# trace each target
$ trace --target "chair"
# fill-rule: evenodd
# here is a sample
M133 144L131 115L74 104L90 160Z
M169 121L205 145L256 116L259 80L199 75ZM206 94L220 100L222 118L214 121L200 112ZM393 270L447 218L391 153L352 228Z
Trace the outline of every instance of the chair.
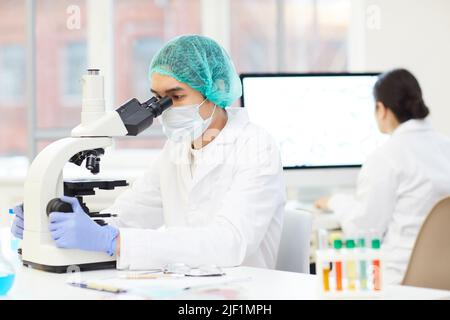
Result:
M426 218L420 230L415 243L402 284L402 285L439 289L450 290L450 196L437 203Z
M284 220L280 243L276 266L276 270L304 273L309 273L309 261L310 243L312 228L312 217L310 213L305 211L291 210L287 210L284 214Z

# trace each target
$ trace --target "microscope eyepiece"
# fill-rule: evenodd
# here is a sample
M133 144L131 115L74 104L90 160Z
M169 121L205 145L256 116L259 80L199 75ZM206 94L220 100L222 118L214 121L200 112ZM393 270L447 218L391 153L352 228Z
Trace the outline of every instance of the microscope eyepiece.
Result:
M170 97L166 96L158 100L157 98L153 97L141 105L144 107L151 110L155 118L162 114L163 111L170 107L173 103L172 99Z
M149 108L152 104L158 101L159 100L155 97L153 97L151 98L145 102L140 105L145 108Z
M158 99L154 97L141 104L135 97L116 110L129 133L127 135L135 136L137 135L152 125L153 119L161 115L163 111L170 107L174 103L170 97L165 97Z

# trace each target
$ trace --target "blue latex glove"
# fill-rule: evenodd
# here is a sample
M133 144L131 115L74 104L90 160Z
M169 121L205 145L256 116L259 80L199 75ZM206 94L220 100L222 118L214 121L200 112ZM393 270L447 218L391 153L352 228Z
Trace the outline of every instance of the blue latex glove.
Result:
M63 201L71 204L73 212L52 212L49 217L50 221L49 228L53 239L58 247L63 248L78 249L92 251L99 251L108 253L110 255L114 255L116 248L116 239L119 233L118 229L108 225L104 226L100 226L89 217L84 211L76 198L68 197L63 197L59 198Z
M15 206L13 210L15 215L13 223L11 227L11 232L16 238L23 239L24 222L23 207L23 203L19 205Z

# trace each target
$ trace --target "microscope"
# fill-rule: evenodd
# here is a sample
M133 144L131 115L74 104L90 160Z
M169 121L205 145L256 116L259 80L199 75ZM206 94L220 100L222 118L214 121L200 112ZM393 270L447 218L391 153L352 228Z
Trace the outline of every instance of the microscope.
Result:
M49 145L39 153L30 166L24 186L24 218L25 222L21 252L23 265L33 268L50 272L63 273L75 266L77 270L92 270L110 268L116 268L116 257L104 253L79 250L58 248L50 235L48 214L53 211L72 212L70 205L58 199L63 195L76 197L89 216L94 219L103 216L98 213L91 213L81 198L87 195L94 195L96 188L109 190L119 187L128 186L127 180L81 180L63 181L63 169L67 162L80 166L84 163L87 170L96 175L100 170L100 158L105 152L105 148L111 146L114 137L135 136L151 126L155 118L172 105L172 101L168 96L160 99L153 97L142 104L136 99L132 99L114 111L105 111L104 88L104 78L100 74L98 69L89 69L87 75L82 76L82 102L81 123L71 131L71 137L61 139ZM106 223L98 219L94 220L101 225Z

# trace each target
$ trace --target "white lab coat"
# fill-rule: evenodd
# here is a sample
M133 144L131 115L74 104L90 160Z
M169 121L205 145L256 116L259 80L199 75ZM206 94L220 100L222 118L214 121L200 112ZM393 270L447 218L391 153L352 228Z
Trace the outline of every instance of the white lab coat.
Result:
M329 203L330 208L335 212L345 233L351 236L357 236L359 231L372 229L382 237L382 246L386 253L386 263L385 282L390 283L401 283L415 242L416 237L425 218L435 204L441 199L450 195L450 139L434 131L427 120L410 120L400 125L385 144L371 155L361 169L357 184L356 196L340 194L332 196Z
M117 198L113 206L105 210L120 215L117 219L110 223L120 228L120 254L118 261L118 269L144 269L161 267L169 263L181 262L194 266L205 264L215 264L221 266L231 266L244 265L268 268L274 268L281 234L283 209L285 204L285 189L279 152L275 141L264 130L249 122L246 110L241 108L227 108L228 118L227 124L217 137L203 149L192 179L190 175L189 150L191 143L175 143L169 140L156 160L145 174L134 182L133 186Z

